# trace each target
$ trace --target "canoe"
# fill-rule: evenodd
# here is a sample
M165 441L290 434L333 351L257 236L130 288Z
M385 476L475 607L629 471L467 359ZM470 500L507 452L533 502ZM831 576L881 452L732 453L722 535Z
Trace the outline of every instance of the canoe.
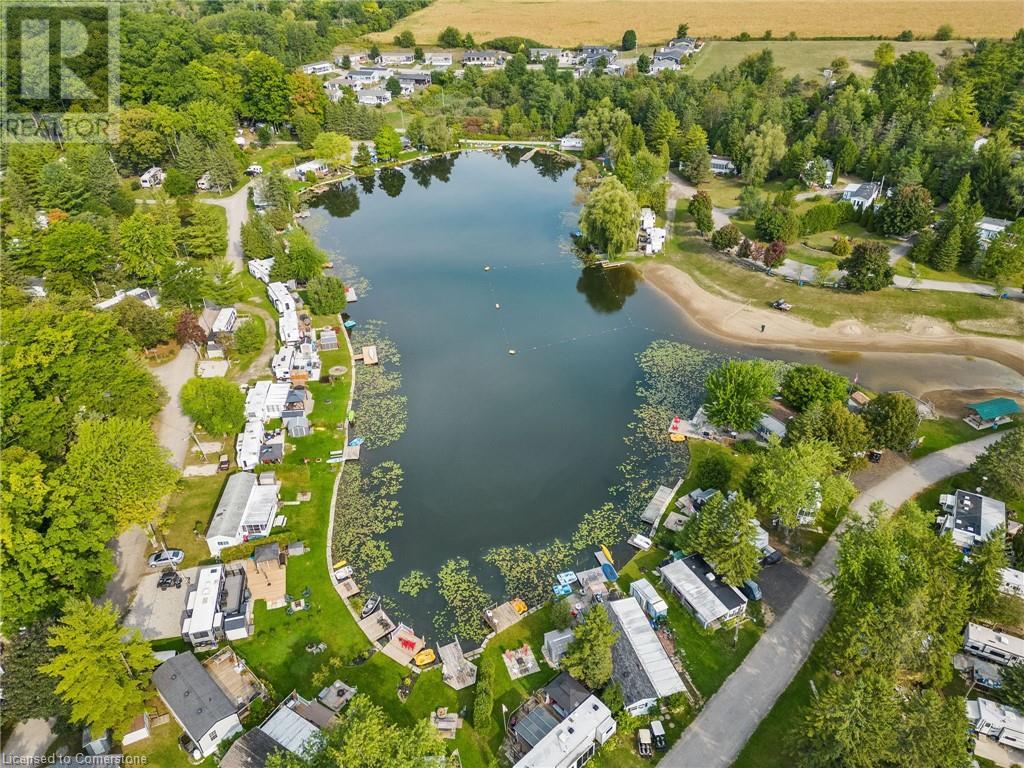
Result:
M414 658L415 665L422 667L430 664L434 662L436 657L433 649L427 648L418 653Z
M601 551L607 559L609 563L614 564L614 559L611 553L605 545L601 545Z
M376 596L371 596L365 603L360 615L360 619L365 618L371 615L376 611L380 604L380 597Z

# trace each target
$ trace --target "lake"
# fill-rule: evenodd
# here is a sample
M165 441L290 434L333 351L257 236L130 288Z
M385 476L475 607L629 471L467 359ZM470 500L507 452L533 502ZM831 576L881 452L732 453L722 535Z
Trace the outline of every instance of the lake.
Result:
M638 402L636 354L656 338L667 338L727 354L819 362L873 387L923 391L941 386L997 386L1009 372L997 364L940 356L875 355L831 360L816 353L725 344L686 320L676 307L626 269L582 270L569 245L578 217L572 168L540 153L523 164L519 154L496 155L474 152L443 160L423 162L329 191L316 200L307 226L346 278L343 264L355 269L369 288L349 310L356 321L381 320L401 353L402 394L408 397L407 428L398 442L363 454L364 466L390 458L404 469L404 484L399 496L405 524L387 536L395 562L371 578L371 588L389 596L418 632L436 638L430 619L443 605L433 588L414 599L396 592L399 578L418 568L432 577L449 557L467 556L496 597L502 593L500 579L479 560L489 546L541 543L570 534L583 514L606 501L628 451L623 441Z

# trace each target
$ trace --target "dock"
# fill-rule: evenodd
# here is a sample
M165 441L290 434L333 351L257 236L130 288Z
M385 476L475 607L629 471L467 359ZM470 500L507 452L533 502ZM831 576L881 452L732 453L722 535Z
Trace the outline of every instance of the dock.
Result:
M396 626L383 610L379 610L358 622L360 628L371 642L376 642L390 634L396 629Z
M385 655L404 666L408 666L412 663L414 658L425 646L425 641L417 636L412 629L404 624L400 624L382 650Z
M538 147L534 147L527 152L521 159L520 162L524 162L530 160L538 150Z
M499 633L520 621L527 610L525 603L519 599L506 602L484 611L485 619L495 632Z
M342 460L346 462L359 460L360 456L361 445L354 446L346 446L343 453Z
M475 684L477 675L477 667L466 659L457 638L452 643L442 646L438 650L442 665L442 674L443 680L447 685L455 690L461 690Z
M346 292L345 295L347 303L354 303L358 301L358 297L356 292L354 288L350 286L346 288Z
M652 532L657 530L659 523L681 482L681 480L672 488L664 486L659 486L657 491L645 509L640 515L640 519L644 522L650 524Z
M378 353L376 345L371 345L367 346L363 346L361 352L354 355L353 358L356 361L361 361L366 365L374 365L378 364Z
M626 261L613 261L606 259L602 259L594 262L594 265L603 269L607 269L623 267L628 265L632 262Z

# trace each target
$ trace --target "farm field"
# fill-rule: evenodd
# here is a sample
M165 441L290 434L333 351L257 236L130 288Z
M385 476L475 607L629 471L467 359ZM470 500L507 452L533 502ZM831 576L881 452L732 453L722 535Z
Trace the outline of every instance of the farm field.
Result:
M822 70L830 65L835 57L844 56L849 62L851 72L863 76L873 73L875 66L872 59L879 40L807 40L789 41L775 40L771 41L710 41L694 59L693 64L686 71L696 77L703 78L711 75L725 67L734 67L746 56L757 53L766 48L772 52L776 65L781 67L787 76L797 75L804 79L820 78ZM949 46L959 53L968 47L964 41L945 41L923 40L911 42L892 42L898 55L912 51L924 51L938 63L941 52Z
M372 36L379 42L391 42L396 33L409 29L421 44L433 45L439 32L451 24L464 33L472 33L478 43L501 36L514 35L529 37L545 44L566 46L619 42L625 28L636 29L641 46L671 39L680 21L690 24L690 34L709 36L733 36L745 31L758 36L770 28L778 38L792 31L801 37L895 35L908 28L920 35L931 35L941 24L950 23L960 36L1011 36L1020 25L1020 5L1014 0L863 0L857 3L799 2L792 0L710 0L696 5L675 0L475 0L437 0L428 7L404 19L391 30Z

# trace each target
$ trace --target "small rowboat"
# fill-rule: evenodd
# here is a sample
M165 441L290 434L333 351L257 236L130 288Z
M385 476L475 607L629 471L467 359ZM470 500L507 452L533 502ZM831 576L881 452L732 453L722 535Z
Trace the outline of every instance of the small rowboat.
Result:
M428 648L421 651L414 657L414 661L417 666L424 667L434 662L436 658L435 653L433 649Z

